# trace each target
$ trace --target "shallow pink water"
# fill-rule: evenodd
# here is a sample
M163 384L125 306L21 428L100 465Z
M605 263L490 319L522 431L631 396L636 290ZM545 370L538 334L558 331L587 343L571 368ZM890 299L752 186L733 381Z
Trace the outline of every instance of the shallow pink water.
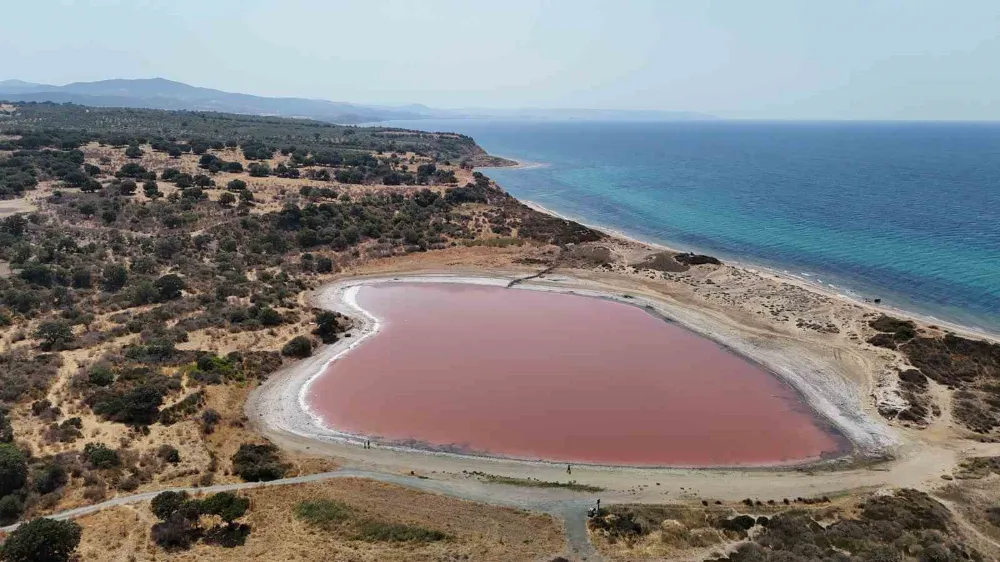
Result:
M414 440L430 446L453 446L467 451L521 458L608 464L697 466L782 463L805 460L840 450L840 439L823 429L797 395L765 370L704 339L633 306L588 297L464 284L386 283L360 289L358 303L383 321L382 331L335 362L312 386L308 404L331 428L390 441Z

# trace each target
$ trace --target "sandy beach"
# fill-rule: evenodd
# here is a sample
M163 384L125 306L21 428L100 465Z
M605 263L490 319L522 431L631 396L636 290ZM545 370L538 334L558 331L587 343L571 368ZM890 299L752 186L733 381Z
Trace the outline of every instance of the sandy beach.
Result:
M923 315L904 309L893 307L852 296L840 290L834 289L827 285L769 267L735 260L727 260L726 264L754 273L764 275L780 282L794 285L819 294L890 315L914 320L921 323L934 325L963 336L1000 342L1000 334L947 321L931 316ZM567 220L578 222L615 238L660 251L682 252L680 250L663 244L641 239L610 227L589 223L578 218L561 214L530 200L520 200L523 204L536 211ZM514 165L513 169L543 166L545 164Z

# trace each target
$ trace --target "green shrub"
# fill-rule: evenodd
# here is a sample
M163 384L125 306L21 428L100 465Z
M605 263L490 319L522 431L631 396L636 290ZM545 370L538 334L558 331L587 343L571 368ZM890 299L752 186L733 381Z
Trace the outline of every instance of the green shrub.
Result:
M277 447L271 444L243 444L232 458L234 472L246 481L267 481L274 480L284 477L286 466L279 460Z
M83 454L90 466L97 469L109 469L119 466L121 462L118 452L100 443L87 443L84 448Z
M201 501L202 513L219 516L222 520L229 524L243 516L249 508L250 502L249 498L241 497L229 492L221 492L208 497Z
M293 511L295 516L299 519L310 524L318 526L328 526L333 523L338 523L346 520L350 516L351 511L350 507L343 503L335 500L322 499L299 502L295 507Z
M320 337L323 343L332 343L337 341L337 334L343 330L339 320L339 316L335 313L327 311L321 311L316 313L315 318L315 322L317 326L313 333Z
M68 480L68 475L66 469L61 465L57 463L52 463L47 465L36 473L33 478L35 490L41 494L46 494L54 492L67 484Z
M312 342L307 338L303 336L296 336L282 347L281 353L285 356L299 358L309 357L312 353Z
M178 464L181 460L179 452L177 448L169 444L165 444L160 446L157 452L158 457L165 462L168 462L172 464Z
M120 290L127 284L128 278L128 272L124 265L118 264L109 264L103 269L102 276L102 285L105 290L111 292L116 292Z
M27 481L28 469L25 457L17 447L9 443L2 443L0 446L0 496L5 496L22 488Z
M189 499L187 492L164 491L156 495L151 502L151 509L154 515L162 520L166 520L185 504Z
M58 521L51 519L39 518L22 525L10 534L0 549L0 558L9 562L64 562L68 561L78 545L81 537L81 528L73 521Z
M11 494L0 498L0 523L7 524L14 522L20 517L23 511L23 505L20 499L15 495Z
M115 379L115 373L108 367L101 364L90 369L88 373L88 383L95 386L103 387L111 385Z
M74 339L72 328L67 322L60 320L42 322L35 332L35 336L41 343L40 348L45 351L62 349L68 346Z
M182 297L182 290L185 289L185 283L178 275L172 274L167 274L157 279L154 284L158 294L158 301L163 302L173 300Z

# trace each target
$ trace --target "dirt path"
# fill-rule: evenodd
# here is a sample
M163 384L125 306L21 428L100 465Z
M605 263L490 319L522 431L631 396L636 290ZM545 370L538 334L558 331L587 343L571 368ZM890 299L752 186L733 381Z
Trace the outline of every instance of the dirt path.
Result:
M586 511L594 502L589 496L563 490L551 490L485 483L472 478L461 481L444 481L382 472L353 469L343 469L334 471L264 482L249 482L198 487L173 488L114 498L100 503L68 510L47 516L57 520L73 519L116 507L135 504L150 500L163 491L183 491L193 494L213 493L316 482L339 478L364 478L470 501L545 513L563 521L566 540L566 551L578 560L598 561L602 559L589 541L586 526ZM11 532L21 524L0 527L0 532Z
M7 200L0 201L0 218L4 218L11 215L19 213L29 213L36 210L37 208L32 201L26 197L17 199Z
M962 512L958 505L953 501L940 497L940 495L934 495L935 499L945 505L951 513L954 520L957 525L962 528L966 536L971 538L980 544L975 545L981 552L1000 552L1000 544L996 541L982 532L970 521L966 517Z

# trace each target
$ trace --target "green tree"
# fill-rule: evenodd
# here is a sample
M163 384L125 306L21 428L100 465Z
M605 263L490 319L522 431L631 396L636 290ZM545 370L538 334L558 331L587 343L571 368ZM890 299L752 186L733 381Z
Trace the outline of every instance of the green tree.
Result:
M42 494L47 494L55 491L65 485L68 481L66 469L60 464L53 462L35 473L32 478L34 487L36 491Z
M303 358L308 357L312 354L312 342L307 338L303 336L297 336L282 346L281 354L289 357Z
M177 274L167 274L157 279L154 284L158 292L158 299L162 302L176 299L182 297L182 290L186 287L184 282Z
M130 301L133 306L141 306L155 302L158 298L158 292L153 283L147 280L143 279L132 285L130 292Z
M105 290L112 292L116 292L120 290L127 284L128 278L128 272L125 266L121 264L110 264L104 267L102 275L102 284Z
M93 283L92 276L90 270L83 266L78 266L72 270L72 286L75 288L79 288L86 289L91 287Z
M126 179L121 182L119 186L120 193L124 195L133 195L137 189L137 185L135 181L131 179Z
M73 521L61 521L45 518L38 518L22 525L10 534L0 549L0 558L8 562L67 562L81 541L81 527Z
M236 198L231 192L225 192L220 195L218 202L224 207L229 207L236 202Z
M154 180L146 180L143 184L143 189L144 193L147 197L151 199L155 199L163 196L162 192L159 191L157 182Z
M11 443L14 439L14 433L13 428L8 418L5 410L0 409L0 443Z
M107 469L119 466L121 462L118 452L100 443L87 443L84 448L83 455L92 467L98 469Z
M338 315L332 312L326 311L320 311L315 316L315 320L317 327L313 333L320 337L323 343L331 343L337 340L337 333L341 331Z
M324 256L322 256L316 259L316 266L315 268L318 273L329 273L333 271L333 262L331 258Z
M250 163L247 169L251 177L265 177L270 175L271 171L269 165L266 163L256 163Z
M283 478L286 468L280 461L277 447L272 444L250 444L246 443L241 445L238 451L232 458L234 472L246 481L267 481Z
M194 176L193 180L195 185L199 187L210 187L215 185L215 182L208 176L204 174L201 174Z
M250 504L249 498L241 497L229 492L222 492L213 495L203 500L202 505L203 512L207 514L217 515L228 524L230 524L244 515L248 509Z
M24 508L23 504L17 495L12 494L0 498L0 523L6 524L14 522L20 517L23 512Z
M151 502L151 510L158 518L165 521L181 508L181 506L189 500L189 495L185 492L165 491L156 495Z
M137 146L133 145L128 147L125 151L125 156L129 158L133 158L134 159L143 157L143 151Z
M45 351L61 349L73 341L74 337L71 326L66 322L62 320L54 320L41 323L35 333L35 337L41 341L40 347Z
M190 174L182 173L175 177L175 185L180 189L184 189L193 186L193 178Z
M17 447L9 443L4 443L0 445L0 496L5 496L22 488L27 481L28 469L24 455Z
M276 326L283 323L284 319L280 313L269 307L261 307L256 314L257 319L263 326Z
M227 183L227 189L231 191L241 191L247 189L247 185L245 181L238 179L233 179Z

